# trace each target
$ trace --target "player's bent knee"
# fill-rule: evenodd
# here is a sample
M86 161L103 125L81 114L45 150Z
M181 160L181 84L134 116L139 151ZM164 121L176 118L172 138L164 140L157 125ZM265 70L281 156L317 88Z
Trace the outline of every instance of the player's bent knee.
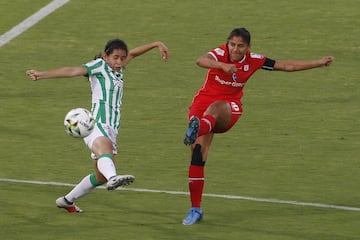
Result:
M201 149L201 145L200 144L196 144L192 152L192 154L191 165L202 166L206 165L205 164L205 160L204 162L203 160Z

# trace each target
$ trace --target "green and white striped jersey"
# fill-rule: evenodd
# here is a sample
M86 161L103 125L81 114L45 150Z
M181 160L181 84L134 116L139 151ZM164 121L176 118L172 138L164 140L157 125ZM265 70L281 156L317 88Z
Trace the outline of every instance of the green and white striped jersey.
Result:
M109 125L116 129L120 128L120 114L122 101L123 91L123 74L122 70L119 72L115 72L103 59L99 58L82 65L87 69L91 86L92 96L92 108L91 110L97 122Z

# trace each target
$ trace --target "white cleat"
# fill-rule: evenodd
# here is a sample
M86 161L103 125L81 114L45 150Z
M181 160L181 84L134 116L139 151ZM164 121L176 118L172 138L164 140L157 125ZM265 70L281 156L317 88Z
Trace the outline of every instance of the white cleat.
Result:
M118 175L109 179L106 185L107 190L113 190L119 187L120 186L124 186L129 185L134 182L135 178L134 176L130 175Z
M83 211L74 203L72 203L67 200L66 200L64 196L62 196L56 200L56 206L59 208L63 208L69 212L70 213L80 213Z

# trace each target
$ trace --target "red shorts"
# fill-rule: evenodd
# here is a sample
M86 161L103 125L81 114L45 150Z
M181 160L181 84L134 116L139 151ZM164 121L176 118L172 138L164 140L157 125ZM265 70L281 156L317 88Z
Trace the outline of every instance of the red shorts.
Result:
M211 104L216 101L220 100L225 101L229 103L231 107L231 118L229 123L225 129L218 129L214 128L212 132L217 133L222 133L226 132L232 128L238 120L242 114L242 105L240 101L238 100L234 100L218 99L214 100L214 99L211 100L207 98L202 98L201 100L198 98L193 100L193 104L189 107L188 120L193 116L197 116L200 120L203 117L204 113L210 104Z

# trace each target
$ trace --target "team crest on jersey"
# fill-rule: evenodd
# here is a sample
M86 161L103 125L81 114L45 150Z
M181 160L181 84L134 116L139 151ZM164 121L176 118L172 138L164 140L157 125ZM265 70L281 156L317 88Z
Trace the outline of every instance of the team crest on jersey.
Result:
M121 88L123 85L123 77L122 73L116 73L115 75L114 73L113 82L114 86Z
M249 65L247 64L243 66L243 71L249 71Z
M237 81L238 79L236 73L233 73L232 78L233 81Z
M123 81L119 79L113 79L113 82L114 86L121 88L123 85Z

